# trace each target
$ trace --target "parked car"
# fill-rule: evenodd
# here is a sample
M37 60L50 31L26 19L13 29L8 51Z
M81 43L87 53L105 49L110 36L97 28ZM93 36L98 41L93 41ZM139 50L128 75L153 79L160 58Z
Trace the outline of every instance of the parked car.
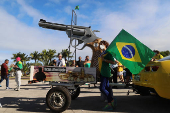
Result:
M135 90L142 95L148 95L152 92L153 92L157 94L161 97L168 99L170 99L170 56L166 56L168 57L164 57L164 58L157 61L151 62L149 62L146 66L139 74L133 75L133 79L134 87Z

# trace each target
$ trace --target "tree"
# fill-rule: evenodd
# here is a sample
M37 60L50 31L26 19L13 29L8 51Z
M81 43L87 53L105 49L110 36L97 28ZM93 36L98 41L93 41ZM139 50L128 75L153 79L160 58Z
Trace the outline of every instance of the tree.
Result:
M34 51L34 52L30 54L32 60L35 60L35 65L37 62L40 58L40 53L37 52L39 51Z
M68 58L72 58L74 56L71 56L71 53L73 53L67 50L69 49L62 49L62 53L61 51L62 57L66 59L68 56Z
M162 51L159 53L165 57L169 55L170 55L170 51L166 50L167 51Z
M48 53L49 55L49 63L51 63L52 59L57 56L54 54L56 54L56 50L49 49Z
M13 57L11 59L15 60L13 61L16 62L16 58L19 57L21 58L21 61L23 65L23 69L21 70L25 73L23 74L26 75L26 72L30 70L29 69L27 66L29 65L25 62L30 61L30 57L27 57L29 56L24 53L18 52L20 53L13 54Z
M44 64L42 65L46 66L50 65L51 60L56 56L55 53L56 55L56 50L52 50L50 49L48 50L44 49L40 54L40 61Z

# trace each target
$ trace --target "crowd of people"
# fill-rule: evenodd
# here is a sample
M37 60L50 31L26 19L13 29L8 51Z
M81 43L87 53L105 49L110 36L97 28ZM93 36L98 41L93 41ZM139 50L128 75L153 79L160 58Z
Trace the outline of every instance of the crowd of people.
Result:
M67 59L62 58L62 54L60 52L58 55L58 60L54 59L52 62L51 66L66 67L86 67L90 68L91 62L90 58L88 57L90 56L86 56L85 59L85 61L82 61L82 57L80 56L79 55L79 60L77 62L74 60L73 59L70 65L68 61L67 60Z

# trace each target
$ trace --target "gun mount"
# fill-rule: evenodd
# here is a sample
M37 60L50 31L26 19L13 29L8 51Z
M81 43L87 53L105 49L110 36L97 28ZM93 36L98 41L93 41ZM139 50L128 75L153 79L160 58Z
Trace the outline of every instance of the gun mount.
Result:
M80 26L72 25L68 25L60 24L56 23L46 22L46 20L40 19L39 24L39 26L44 28L56 30L62 31L66 31L66 33L70 39L70 45L75 48L77 48L75 47L83 43L84 43L84 46L80 49L78 50L82 50L85 47L87 43L93 42L95 40L100 38L96 36L94 32L97 32L95 31L100 32L96 30L92 31L90 26L88 27ZM78 44L73 46L72 43L73 40L78 40Z

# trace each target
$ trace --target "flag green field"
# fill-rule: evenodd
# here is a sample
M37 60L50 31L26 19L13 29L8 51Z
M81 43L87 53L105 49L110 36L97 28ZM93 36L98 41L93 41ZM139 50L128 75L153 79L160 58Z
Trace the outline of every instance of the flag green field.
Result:
M79 6L78 4L75 8L75 10L79 10Z
M126 31L122 29L118 35L116 37L111 43L107 49L106 52L110 53L115 58L126 67L130 70L132 74L138 74L145 66L151 59L155 54L152 50L138 40L133 36Z

